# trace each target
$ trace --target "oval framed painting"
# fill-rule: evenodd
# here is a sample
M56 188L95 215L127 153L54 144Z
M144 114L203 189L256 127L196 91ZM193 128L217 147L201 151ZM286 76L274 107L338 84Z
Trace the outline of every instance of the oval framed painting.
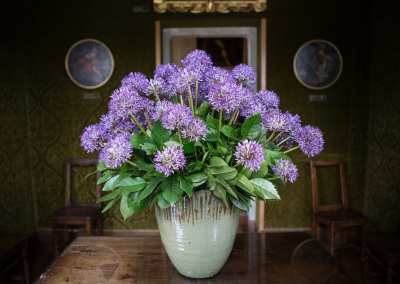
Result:
M103 86L110 78L114 69L114 60L111 52L105 44L95 39L84 39L73 44L66 54L65 65L68 76L76 85L86 89L94 89Z
M315 39L317 40L312 40L305 43L298 49L294 57L293 66L295 75L299 82L304 86L311 89L318 90L325 89L333 85L339 78L341 74L343 65L342 56L338 48L330 42L322 39Z

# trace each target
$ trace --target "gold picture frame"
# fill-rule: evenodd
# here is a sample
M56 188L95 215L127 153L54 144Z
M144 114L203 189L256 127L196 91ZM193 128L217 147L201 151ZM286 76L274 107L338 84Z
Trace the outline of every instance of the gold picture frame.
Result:
M304 86L310 89L316 90L320 90L328 88L337 82L341 74L343 67L343 61L342 56L338 48L332 43L323 39L315 39L306 42L298 49L294 57L293 64L294 73L298 81Z
M68 75L72 82L84 89L94 89L103 86L111 78L114 68L114 58L109 48L103 43L95 39L83 39L73 44L68 51L65 60L65 67Z

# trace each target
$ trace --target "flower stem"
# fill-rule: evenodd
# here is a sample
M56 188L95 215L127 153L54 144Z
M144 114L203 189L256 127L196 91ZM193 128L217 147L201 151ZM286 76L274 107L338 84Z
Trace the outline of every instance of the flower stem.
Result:
M231 115L230 119L228 123L228 125L231 125L232 124L235 117L239 109L238 107L236 110L231 113Z
M236 168L242 164L242 162L240 162L235 165L232 167Z
M145 130L144 129L140 124L136 118L132 113L131 116L133 120L139 128L143 133L145 136L149 137Z
M222 121L223 113L221 109L219 112L219 119L218 132L218 136L217 147L217 151L219 147L220 130L221 132Z
M263 147L272 139L276 131L274 130L267 140L266 141L262 146Z
M160 99L158 95L156 93L155 96L157 99L159 103L160 101Z
M277 146L279 146L283 143L285 142L292 137L291 135L289 136L277 144Z
M190 86L188 87L189 93L189 105L192 111L193 118L195 115L193 105L193 100L191 92Z
M195 112L197 110L197 106L198 96L198 82L196 81L195 96Z
M179 139L180 143L183 145L182 137L181 132L179 124L177 127Z
M294 147L288 150L283 152L284 154L285 152L285 154L290 152L299 148L301 146L298 146Z
M146 112L144 112L144 115L149 126L150 130L152 130L152 125L150 120Z
M138 166L134 163L128 160L126 162L136 167Z
M182 105L185 105L185 103L184 103L182 95L179 95L180 99Z
M285 132L281 131L272 141L273 142L282 134Z

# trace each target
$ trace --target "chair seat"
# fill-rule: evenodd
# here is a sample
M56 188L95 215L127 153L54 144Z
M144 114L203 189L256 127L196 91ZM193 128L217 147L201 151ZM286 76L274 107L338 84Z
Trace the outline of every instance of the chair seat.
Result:
M360 214L350 210L336 210L334 211L324 211L316 212L315 215L319 220L325 220L328 224L335 223L345 222L348 223L354 223L352 222L360 223L367 222L368 218Z
M102 209L97 207L65 207L53 214L51 218L53 220L87 220L85 221L93 220L100 216L101 214Z

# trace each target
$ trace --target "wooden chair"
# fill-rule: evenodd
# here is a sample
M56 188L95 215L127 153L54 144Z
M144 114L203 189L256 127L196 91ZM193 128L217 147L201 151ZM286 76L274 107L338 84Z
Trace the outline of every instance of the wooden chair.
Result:
M310 161L311 175L312 199L312 234L317 237L318 224L321 223L329 228L329 246L331 254L334 254L336 249L335 242L336 234L340 229L342 246L345 241L343 235L343 229L351 227L360 227L362 231L361 234L362 242L363 244L363 234L368 229L369 223L368 218L362 215L348 209L344 162L341 160L333 160L329 161ZM339 167L341 203L337 204L328 204L319 206L317 190L317 167Z
M76 203L71 200L71 177L72 167L77 166L89 167L90 166L97 166L98 160L94 158L70 158L66 160L66 175L65 198L65 207L51 215L54 239L54 253L56 257L59 255L58 238L58 225L69 226L70 228L73 226L85 226L86 235L92 235L92 224L97 221L97 227L99 236L103 234L102 222L101 205L100 203ZM101 191L102 187L99 183L96 187L96 192L97 200L101 198ZM101 176L101 172L97 172L97 179ZM70 241L71 228L68 235L68 240Z

